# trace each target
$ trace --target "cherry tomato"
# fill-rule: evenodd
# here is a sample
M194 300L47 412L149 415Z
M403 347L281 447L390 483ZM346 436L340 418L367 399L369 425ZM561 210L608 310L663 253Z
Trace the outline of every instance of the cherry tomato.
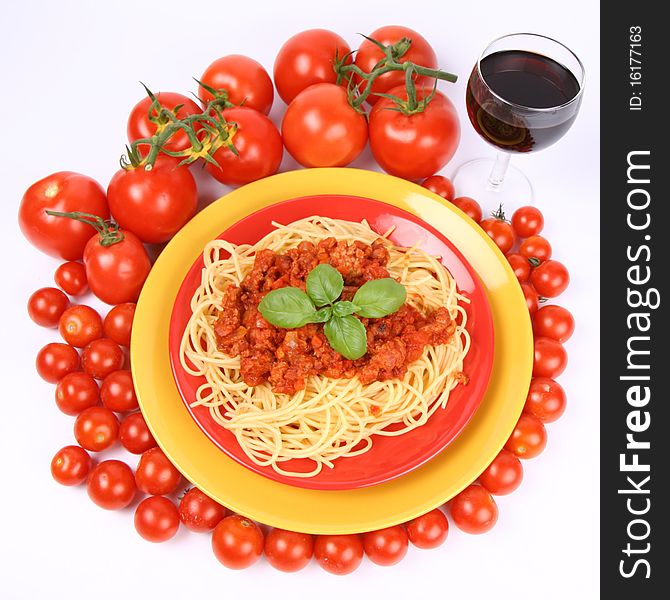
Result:
M534 235L522 241L519 247L519 253L528 259L537 259L537 261L542 262L549 259L552 253L552 249L550 243L543 237L539 235Z
M480 225L482 228L504 254L510 251L513 246L515 241L514 232L510 223L504 220L494 216L481 221Z
M363 533L363 541L365 553L371 561L379 565L386 566L390 566L396 564L401 561L407 553L408 545L408 535L403 525L396 525L391 527L369 532Z
M119 440L125 449L134 454L142 454L152 448L156 447L156 443L145 421L143 416L139 411L125 416L122 420L119 429Z
M230 135L237 154L225 146L221 147L212 156L219 166L206 162L206 170L217 180L227 185L241 185L275 174L280 166L283 154L283 147L281 135L272 121L263 114L250 108L239 107L223 110L223 114L235 132Z
M100 397L104 406L117 413L128 412L139 408L130 370L120 370L111 373L103 379L100 389Z
M47 382L53 383L57 382L69 373L77 370L80 363L79 355L73 347L67 344L59 343L49 343L42 348L39 352L36 359L36 368L39 375Z
M540 210L533 206L524 206L519 208L513 213L511 221L514 230L517 236L521 238L527 238L539 234L542 230L544 226L544 219Z
M120 226L136 235L142 242L155 244L167 241L189 221L196 211L198 196L195 180L186 166L176 167L172 164L158 160L150 171L143 168L120 169L113 177L108 187L108 197L111 213Z
M103 322L103 327L104 335L114 341L118 344L126 347L130 347L132 325L136 308L136 304L128 302L113 307L106 316Z
M460 125L455 107L445 95L437 90L423 112L407 115L395 109L397 105L389 98L382 98L371 110L369 120L370 147L377 162L388 173L411 180L418 180L438 171L446 165L455 153L460 139ZM404 101L407 101L407 92L404 86L393 88L388 92ZM421 100L433 93L432 88L422 87L416 89L417 100Z
M552 379L543 377L534 377L531 381L530 387L524 408L524 410L537 418L544 423L556 421L564 413L566 406L566 395L561 385Z
M520 283L524 283L528 281L531 273L531 266L527 258L517 253L512 253L507 255L507 259L514 272L515 275Z
M93 340L84 349L81 357L82 369L87 373L96 379L102 380L115 371L121 370L123 366L125 358L121 349L115 342L106 338Z
M48 215L45 210L64 212L79 211L97 215L104 219L109 219L109 211L104 191L98 183L89 177L71 172L57 172L33 184L24 194L19 210L19 224L22 232L31 243L44 253L67 260L77 260L82 258L86 244L96 231L90 225L79 221Z
M263 552L263 534L259 526L252 521L240 515L231 515L220 521L215 528L211 540L213 551L217 559L225 566L232 569L244 569L257 562Z
M569 274L565 266L558 261L552 260L547 260L532 271L531 276L531 281L539 294L547 298L553 298L561 294L568 287L570 279Z
M549 337L561 343L565 342L572 336L575 326L574 319L568 310L558 305L545 305L536 314L533 319L533 329L536 336L540 336Z
M27 307L30 318L37 324L43 327L57 327L60 317L69 305L68 297L60 290L56 288L45 287L37 290L29 298Z
M264 549L265 555L269 563L275 568L284 572L295 572L300 570L306 566L311 560L313 553L313 537L307 534L289 531L277 528L272 528L265 538Z
M102 336L103 330L102 320L99 314L92 308L86 305L75 305L64 311L59 321L59 331L63 339L70 345L80 348L84 347L94 340L98 339Z
M155 543L159 543L164 542L172 538L176 534L179 527L179 517L177 508L171 500L162 496L151 496L146 498L137 506L134 517L134 524L137 531L141 537L148 541Z
M546 445L547 437L545 428L542 422L536 417L531 414L523 412L520 417L510 437L504 447L519 458L528 459L535 457L543 451Z
M89 473L93 463L92 459L86 451L79 446L69 445L59 450L54 456L51 462L51 473L55 481L62 485L69 486L77 485L85 481Z
M177 488L181 481L181 474L174 466L160 448L156 447L148 450L143 453L136 469L135 477L136 483L138 488L148 494L155 495L166 495L171 493Z
M498 495L505 495L510 493L517 489L521 483L523 478L523 468L519 459L511 452L503 448L493 461L479 477L479 481L491 494Z
M441 545L447 539L449 528L449 523L447 518L443 512L439 509L433 509L433 510L410 521L406 524L409 541L418 548L427 549L435 548Z
M82 263L74 261L69 261L60 265L55 272L54 278L57 285L69 295L76 296L84 294L88 289L88 283L86 277L85 267Z
M523 292L527 307L531 315L531 317L537 312L539 304L539 297L533 286L527 283L522 283L521 288Z
M279 50L274 65L274 80L278 94L287 105L301 92L311 85L319 83L336 83L337 76L334 70L334 65L336 58L341 60L350 53L350 48L346 41L334 32L323 29L311 29L299 33L288 39ZM348 57L345 62L350 63L352 58Z
M179 517L182 523L190 530L196 532L205 532L213 530L216 526L226 515L226 509L221 505L196 487L192 487L182 496L179 506Z
M256 110L267 115L270 111L273 102L274 94L273 84L268 74L262 65L249 57L241 55L229 55L218 59L209 65L199 80L209 87L219 90L224 89L227 93L227 100L233 104L239 105ZM199 97L205 106L214 96L201 85L199 89Z
M136 486L132 470L127 464L118 460L106 460L94 467L89 476L87 486L88 495L95 504L107 510L118 510L130 505L136 495Z
M404 54L396 60L402 63L410 61L418 65L430 68L437 68L437 58L435 52L426 39L416 32L406 27L394 26L385 26L376 30L368 36L384 45L391 45L399 43L404 37L412 41ZM371 72L379 61L384 58L384 52L372 42L366 39L362 43L356 54L355 64L366 73ZM405 73L401 71L392 71L379 76L372 85L372 92L366 100L373 106L379 99L374 93L388 93L393 88L405 84ZM418 76L414 79L418 85L432 85L433 80L423 76ZM366 82L359 87L361 92L365 90ZM360 77L354 77L355 84L361 82Z
M481 534L490 530L497 523L498 511L496 503L489 491L480 485L474 484L466 488L453 498L450 509L452 518L457 527L466 533L475 534Z
M99 389L97 384L91 376L82 372L73 372L66 375L57 382L55 394L55 400L58 407L62 412L68 415L77 415L86 409L98 404L99 398Z
M296 161L307 167L338 167L345 166L351 162L361 153L367 141L368 133L367 121L364 115L357 112L349 103L346 90L342 87L331 83L320 83L309 87L296 96L287 108L282 121L282 136L287 150Z
M108 409L104 407L94 406L86 409L77 416L74 426L74 436L80 446L90 451L99 452L112 446L117 439L118 435L119 423L115 415Z
M425 188L449 201L453 201L455 196L455 190L453 184L449 178L439 175L433 175L426 178L421 184Z
M151 263L147 252L139 238L129 231L120 230L123 239L119 242L106 246L101 243L101 238L98 234L90 239L84 252L84 262L90 289L99 299L108 304L118 304L136 301L151 268Z
M567 365L567 354L562 345L555 340L545 337L537 337L534 341L534 353L533 376L547 377L552 379L558 377L565 369Z
M347 534L345 535L322 535L316 536L314 547L314 555L319 565L325 570L336 575L346 575L356 570L359 566L363 558L364 548L361 536L354 534Z
M130 114L127 125L127 135L130 143L140 139L150 138L156 133L163 130L168 121L167 119L159 119L159 124L149 119L150 109L153 118L157 120L158 116L155 109L151 109L152 101L150 97L146 96L135 105ZM191 98L175 92L160 92L154 95L161 106L180 119L203 112L200 108ZM179 130L169 138L162 149L174 152L178 152L190 147L191 144L188 137L184 131ZM176 106L180 106L179 110L175 111Z
M470 197L464 196L453 198L452 203L465 213L468 216L477 223L480 223L482 219L482 211L481 207L477 201Z

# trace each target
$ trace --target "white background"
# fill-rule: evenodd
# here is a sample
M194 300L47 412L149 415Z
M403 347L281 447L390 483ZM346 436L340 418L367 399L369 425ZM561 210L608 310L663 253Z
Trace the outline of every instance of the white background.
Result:
M407 597L588 599L598 597L599 471L598 308L599 246L599 4L592 0L564 0L560 4L521 0L462 2L393 1L177 2L37 2L25 0L4 5L0 34L2 123L0 153L3 216L0 220L3 270L1 361L3 372L0 420L0 450L4 488L0 496L0 598L187 598ZM555 256L571 268L572 285L560 300L575 314L578 330L567 345L571 363L561 382L567 390L570 406L561 421L548 425L549 443L541 457L525 463L525 480L517 493L497 499L501 517L495 529L483 536L468 536L453 528L444 547L429 552L411 548L402 564L384 569L366 561L355 574L338 579L311 565L299 574L281 574L262 561L243 573L226 570L212 556L208 536L180 532L172 542L156 546L145 542L134 532L131 509L112 514L92 505L83 488L60 488L49 476L49 461L56 450L72 441L72 419L60 413L53 402L53 387L41 381L33 369L36 350L57 336L32 324L24 308L30 292L51 283L57 261L37 252L22 238L15 220L23 189L52 171L71 170L87 173L107 186L125 142L125 123L129 110L142 95L139 79L158 91L194 91L193 81L214 58L231 53L249 54L271 71L275 52L290 35L307 28L324 27L337 31L355 48L359 31L367 34L385 24L405 24L421 32L436 49L442 67L461 75L458 84L441 86L459 108L464 132L459 152L443 172L449 175L462 160L492 152L474 133L465 115L464 96L466 79L478 54L493 38L516 31L532 31L556 37L574 49L586 65L587 83L583 106L575 125L558 144L535 155L513 158L533 180ZM224 187L213 183L201 189L208 200L226 192ZM278 123L284 106L277 97L271 117ZM354 165L374 169L368 154ZM281 168L294 168L288 159Z

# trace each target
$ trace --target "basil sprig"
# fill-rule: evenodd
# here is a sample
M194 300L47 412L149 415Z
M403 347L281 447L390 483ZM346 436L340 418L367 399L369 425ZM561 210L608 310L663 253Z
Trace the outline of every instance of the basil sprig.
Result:
M258 308L263 317L270 323L278 327L290 329L301 327L309 323L324 323L324 333L331 347L347 359L355 360L363 356L367 350L367 339L365 327L355 315L368 318L380 318L396 312L406 300L406 289L392 278L375 279L367 282L360 287L351 301L337 301L341 294L344 286L342 275L329 264L320 264L309 273L306 279L306 292L294 287L286 287L271 291L261 301Z

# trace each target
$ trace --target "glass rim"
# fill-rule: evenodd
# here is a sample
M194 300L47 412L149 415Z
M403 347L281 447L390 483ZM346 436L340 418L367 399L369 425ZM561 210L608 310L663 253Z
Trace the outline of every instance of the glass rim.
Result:
M478 58L477 63L477 71L480 79L492 95L502 102L512 107L528 111L539 112L547 112L554 111L568 107L580 99L584 88L585 70L583 63L575 53L567 46L561 42L551 37L540 34L525 32L518 32L503 35L490 42L484 49ZM516 36L526 36L544 39L554 43L563 48L572 55L577 62L581 70L581 75L579 78L571 69L567 69L578 79L579 89L576 95L568 101L562 104L550 107L531 107L522 105L509 101L498 94L489 86L484 77L481 70L481 61L487 56L486 53L488 49L499 41Z

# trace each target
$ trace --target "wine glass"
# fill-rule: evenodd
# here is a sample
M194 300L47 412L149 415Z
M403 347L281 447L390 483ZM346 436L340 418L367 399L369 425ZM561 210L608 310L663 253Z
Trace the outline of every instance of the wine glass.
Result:
M498 151L495 159L487 158L474 159L460 166L453 177L454 184L459 194L473 197L488 211L496 210L500 204L510 212L519 207L533 203L533 188L531 182L518 168L509 165L512 153L535 152L552 144L564 135L574 122L580 107L584 83L584 68L578 57L566 46L548 37L536 34L520 33L502 36L489 44L478 59L467 84L466 101L468 116L477 133Z

